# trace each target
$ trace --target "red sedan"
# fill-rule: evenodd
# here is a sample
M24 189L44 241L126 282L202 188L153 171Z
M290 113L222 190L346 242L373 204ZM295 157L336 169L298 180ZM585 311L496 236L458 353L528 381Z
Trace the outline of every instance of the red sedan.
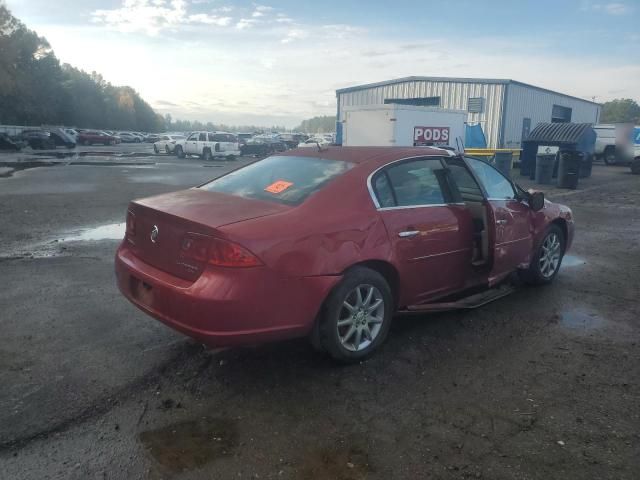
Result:
M436 148L329 148L320 150L301 149L279 154L246 166L195 188L133 201L128 208L126 235L116 255L117 282L122 293L136 306L171 327L212 346L250 344L309 335L316 345L341 361L360 360L383 344L395 312L428 310L485 287L490 290L516 271L531 283L550 283L558 272L563 256L572 241L574 226L570 208L546 201L541 192L527 193L483 160L467 158Z

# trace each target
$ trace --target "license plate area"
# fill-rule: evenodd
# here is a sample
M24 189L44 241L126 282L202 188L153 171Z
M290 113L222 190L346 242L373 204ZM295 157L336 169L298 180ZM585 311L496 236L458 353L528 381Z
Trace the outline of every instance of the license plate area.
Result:
M142 304L148 306L152 306L153 304L154 291L152 285L145 282L132 276L130 278L130 288L133 298Z

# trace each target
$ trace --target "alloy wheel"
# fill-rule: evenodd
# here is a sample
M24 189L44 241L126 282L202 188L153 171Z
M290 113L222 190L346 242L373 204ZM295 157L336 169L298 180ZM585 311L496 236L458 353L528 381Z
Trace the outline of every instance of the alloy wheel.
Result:
M384 299L380 291L374 285L362 284L351 290L344 300L340 310L337 325L338 338L345 349L353 352L362 351L371 345L380 332L383 324L385 311Z
M542 251L539 260L539 266L542 276L546 278L550 278L555 274L559 267L561 258L561 242L557 233L551 232L545 239L542 245Z

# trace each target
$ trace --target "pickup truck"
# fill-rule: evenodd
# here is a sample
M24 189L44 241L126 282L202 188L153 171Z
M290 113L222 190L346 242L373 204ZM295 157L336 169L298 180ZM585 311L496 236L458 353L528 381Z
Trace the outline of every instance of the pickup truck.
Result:
M183 158L188 155L196 155L205 160L209 160L215 157L223 157L231 160L241 155L239 143L236 136L227 132L211 132L202 131L190 133L187 138L176 142L174 152L178 158Z

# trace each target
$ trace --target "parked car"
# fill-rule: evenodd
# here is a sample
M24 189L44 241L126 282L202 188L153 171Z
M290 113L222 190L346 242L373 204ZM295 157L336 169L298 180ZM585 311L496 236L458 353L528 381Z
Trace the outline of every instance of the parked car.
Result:
M150 133L152 134L148 134L145 138L145 141L148 143L154 143L160 140L160 134Z
M117 132L117 136L120 137L121 141L124 143L140 143L141 139L135 135L129 132Z
M233 134L226 132L193 132L185 139L176 142L174 150L178 158L183 158L187 155L195 155L199 156L205 160L209 160L215 157L224 157L228 159L233 159L241 154L239 144L237 138Z
M246 142L246 144L240 146L240 151L242 156L248 156L263 157L278 152L283 152L287 150L287 146L282 142L274 138L258 137L254 137Z
M279 140L286 144L287 148L297 148L298 144L305 141L307 137L301 134L293 133L286 133L278 135Z
M64 132L76 143L78 143L77 138L79 134L80 133L76 130L72 128L63 128Z
M106 145L112 145L117 143L118 139L114 135L110 135L103 131L91 130L86 130L81 132L78 136L78 143L85 145L101 144Z
M131 131L132 135L136 136L139 140L139 142L143 142L145 141L145 137L142 133L138 132L132 132Z
M54 138L52 138L50 132L40 129L28 129L22 131L19 137L20 139L33 149L55 149L56 146Z
M300 148L316 148L320 147L321 148L326 148L332 144L326 139L322 137L311 137L305 141L298 144L297 147Z
M246 144L248 140L252 138L255 135L251 133L237 133L236 136L240 145Z
M21 147L15 142L4 132L0 132L0 150L7 151L20 151Z
M176 142L180 141L185 140L186 137L182 135L175 135L161 135L159 140L153 144L154 148L154 152L157 154L163 152L170 154L174 152Z
M125 236L115 257L118 288L134 305L167 325L213 347L250 344L309 335L314 345L341 361L359 361L375 351L384 342L395 313L430 311L460 305L480 305L503 294L493 288L518 273L530 284L552 283L574 236L574 222L569 207L546 201L542 192L526 192L483 160L454 155L446 150L428 147L412 148L331 147L324 150L292 150L252 163L195 188L133 201L128 206ZM476 299L484 287L483 301Z

